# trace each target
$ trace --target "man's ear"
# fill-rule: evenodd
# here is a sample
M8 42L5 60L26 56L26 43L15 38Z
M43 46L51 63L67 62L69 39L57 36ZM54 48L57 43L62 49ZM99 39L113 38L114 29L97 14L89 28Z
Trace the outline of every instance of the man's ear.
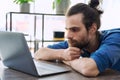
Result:
M96 23L93 23L89 30L90 33L96 33L97 29L97 27Z

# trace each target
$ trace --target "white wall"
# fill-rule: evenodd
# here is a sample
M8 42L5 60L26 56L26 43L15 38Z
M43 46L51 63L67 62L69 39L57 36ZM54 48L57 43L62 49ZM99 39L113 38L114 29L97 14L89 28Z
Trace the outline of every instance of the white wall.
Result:
M120 17L119 13L120 15L120 9L119 11L120 7L120 4L119 6L120 0L103 0L103 4L102 5L104 12L104 13L101 18L102 22L102 24L100 30L106 29L115 28L120 26ZM19 5L18 5L14 3L13 4L13 0L5 0L1 3L0 4L0 30L4 30L5 28L5 16L7 12L13 12L11 11L15 12L19 12ZM54 0L34 0L37 2L33 3L32 2L31 8L31 12L44 13L51 13L49 14L54 13L56 12L52 9L51 5L52 7L52 1ZM90 0L80 0L82 1L78 0L71 0L71 5L73 5L79 2L85 2ZM35 3L35 7L34 5Z
M106 29L116 28L120 28L120 0L103 0L103 6L104 12L101 18L102 22L101 29L100 27L101 30Z
M19 11L17 10L18 6L16 4L13 4L13 1L12 0L5 0L0 3L0 30L4 30L5 29L5 16L7 12L10 12L10 11ZM13 6L14 5L14 6Z

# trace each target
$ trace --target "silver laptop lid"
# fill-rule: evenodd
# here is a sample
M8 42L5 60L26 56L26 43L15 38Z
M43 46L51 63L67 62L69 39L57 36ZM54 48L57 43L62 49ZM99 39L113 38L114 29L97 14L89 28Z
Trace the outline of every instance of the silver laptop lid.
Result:
M5 66L6 66L13 69L20 71L36 76L38 76L38 74L33 61L31 54L28 47L25 39L24 34L15 32L0 32L0 54L3 62Z

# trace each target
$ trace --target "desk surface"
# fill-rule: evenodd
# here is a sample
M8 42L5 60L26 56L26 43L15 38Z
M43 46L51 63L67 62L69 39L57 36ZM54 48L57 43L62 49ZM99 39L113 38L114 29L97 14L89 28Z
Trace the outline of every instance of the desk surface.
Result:
M70 72L58 74L49 76L41 77L36 77L26 74L25 74L21 72L16 71L11 69L5 68L3 68L3 66L0 62L0 74L1 80L120 80L120 72L109 70L107 70L99 75L100 76L94 77L86 77L77 72L73 70Z

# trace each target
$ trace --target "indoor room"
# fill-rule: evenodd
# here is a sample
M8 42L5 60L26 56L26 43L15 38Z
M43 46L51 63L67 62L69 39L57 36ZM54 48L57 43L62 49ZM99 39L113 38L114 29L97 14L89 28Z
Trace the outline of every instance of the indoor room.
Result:
M120 0L5 0L0 3L0 80L18 80L16 79L25 80L74 80L119 80L120 74L120 34L120 15L119 17L120 12L119 7ZM49 66L50 71L46 69L46 73L44 68L48 68ZM43 67L40 69L35 67Z

